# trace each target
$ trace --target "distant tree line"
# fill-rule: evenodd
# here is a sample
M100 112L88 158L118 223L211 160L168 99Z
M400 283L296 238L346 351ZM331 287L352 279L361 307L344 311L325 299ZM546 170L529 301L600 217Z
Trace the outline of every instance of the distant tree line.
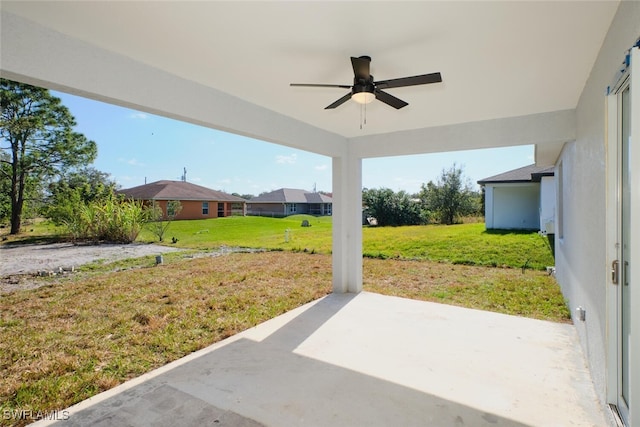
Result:
M454 164L451 168L442 170L441 174L436 182L430 181L426 184L422 184L419 193L411 195L404 191L395 192L389 188L375 189L364 189L362 196L363 207L368 215L375 218L379 226L419 225L428 223L453 224L460 221L464 216L483 216L483 201L482 193L473 190L469 179L463 176L463 169Z

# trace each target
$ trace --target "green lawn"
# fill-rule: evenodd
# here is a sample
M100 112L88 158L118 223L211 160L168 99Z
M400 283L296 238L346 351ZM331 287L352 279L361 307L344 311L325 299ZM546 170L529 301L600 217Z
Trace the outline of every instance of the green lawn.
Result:
M542 269L555 264L547 239L534 232L500 231L486 231L483 223L472 223L447 226L436 225L393 227L364 227L363 232L363 255L368 258L425 260L457 264L499 267ZM203 220L174 221L168 229L164 244L200 250L229 246L327 254L331 253L332 236L331 217L316 217L305 215L295 215L285 218L245 217L232 217ZM26 239L37 240L39 234L49 234L53 232L50 228L46 229L46 222L27 227L35 231L26 234ZM143 230L138 240L146 242L153 242L158 240L149 230ZM304 219L310 222L311 227L300 227ZM179 240L174 244L170 243L173 237Z
M547 240L534 232L486 231L483 223L473 223L447 226L435 225L395 227L364 227L363 232L363 253L365 257L385 259L389 258L427 260L457 264L505 267L542 269L554 263ZM176 246L197 249L210 249L221 245L325 253L331 253L331 217L315 217L303 215L296 215L280 219L257 217L233 217L195 221L176 221L170 225L166 240L170 241L172 236L178 239ZM152 233L146 232L141 235L141 240L154 241ZM312 227L300 227L303 219L308 220Z
M174 246L195 249L210 249L222 246L233 246L253 248L261 248L277 250L310 251L325 253L331 253L331 217L315 217L307 215L295 215L284 218L273 218L249 216L245 217L236 216L203 220L189 220L175 221L170 224L165 239L168 245L174 236L178 241ZM147 230L143 230L138 240L149 242L157 241L156 237ZM302 220L307 220L311 227L301 227Z
M368 257L426 260L458 264L486 266L543 269L555 265L547 239L534 232L502 231L487 231L483 223L474 223L445 226L438 225L376 228L364 228L363 233L363 254Z

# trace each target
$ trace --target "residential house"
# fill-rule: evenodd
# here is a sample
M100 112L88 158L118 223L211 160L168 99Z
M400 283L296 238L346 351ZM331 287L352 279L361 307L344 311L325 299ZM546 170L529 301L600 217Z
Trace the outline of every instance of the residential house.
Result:
M541 167L533 164L479 180L478 184L484 186L485 204L485 223L487 229L541 230L546 233L553 234L553 230L555 210L555 196L554 167Z
M130 188L119 190L118 193L132 199L143 201L148 204L156 203L167 216L167 206L169 201L179 201L182 207L174 219L200 219L215 218L236 215L245 215L246 207L246 200L226 193L183 181L162 180Z
M332 282L334 293L361 293L363 284L361 199L363 163L366 159L518 145L535 145L535 164L554 167L557 200L555 218L556 277L572 313L579 313L574 322L602 410L607 412L609 425L640 425L640 179L630 170L640 165L640 150L630 148L640 140L640 2L631 0L603 1L489 2L316 2L299 7L295 2L254 2L248 15L244 2L109 2L2 2L0 34L2 45L0 68L3 78L29 83L326 156L332 160L333 235ZM375 94L375 85L355 85L347 92L353 75L349 55L372 55L373 75L385 79L441 71L443 83L403 88L384 86L378 96L363 97L360 104L355 93ZM342 93L326 88L288 87L293 82L348 84ZM399 111L388 104L394 95L410 102ZM216 150L202 151L216 167ZM333 37L318 37L319 29L331 29ZM339 108L322 109L337 97ZM502 412L500 405L493 405L491 411ZM352 395L367 394L359 388ZM359 72L369 75L369 66Z
M282 217L297 214L307 214L319 216L332 215L332 199L330 196L316 192L311 192L299 189L282 188L271 192L265 193L253 198L247 202L247 215Z

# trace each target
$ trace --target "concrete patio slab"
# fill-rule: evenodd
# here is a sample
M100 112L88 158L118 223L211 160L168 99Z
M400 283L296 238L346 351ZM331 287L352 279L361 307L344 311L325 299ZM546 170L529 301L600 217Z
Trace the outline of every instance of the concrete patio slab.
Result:
M150 425L215 426L508 426L606 426L573 326L363 292L359 294L333 294L292 311L69 408L67 421L41 421L39 425L82 426L146 426Z

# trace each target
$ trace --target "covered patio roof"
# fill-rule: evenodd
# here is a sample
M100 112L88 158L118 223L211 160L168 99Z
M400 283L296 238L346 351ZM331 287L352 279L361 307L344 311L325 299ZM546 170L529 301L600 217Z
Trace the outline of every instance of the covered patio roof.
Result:
M530 144L537 144L538 163L552 164L563 143L574 138L573 112L619 1L445 2L245 2L177 2L2 1L2 76L35 84L334 157L349 147L359 158ZM443 83L388 90L410 104L398 111L378 101L366 106L366 125L360 129L360 106L351 101L332 111L322 108L347 93L346 89L289 87L290 83L326 83L351 84L353 76L349 56L372 56L371 73L379 80L436 72L442 72Z

